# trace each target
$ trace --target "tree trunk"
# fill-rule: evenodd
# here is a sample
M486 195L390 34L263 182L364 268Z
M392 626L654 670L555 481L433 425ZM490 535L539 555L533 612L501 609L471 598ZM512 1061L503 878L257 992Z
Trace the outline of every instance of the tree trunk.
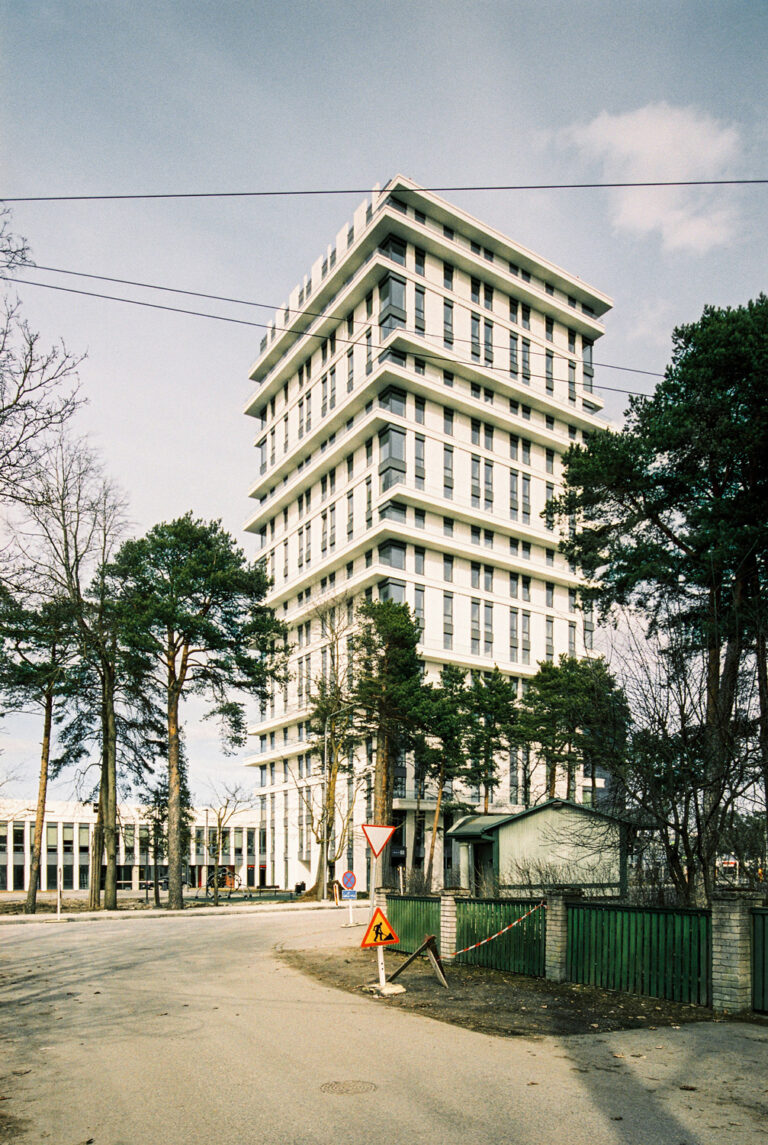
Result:
M170 910L183 910L181 834L181 790L179 725L178 721L179 693L175 687L169 687L167 705L168 757L169 788L168 793L168 836L169 894L168 903Z
M391 770L389 754L390 747L388 735L380 730L377 736L376 761L374 780L374 822L378 825L392 825L392 795ZM392 885L392 869L390 859L390 844L388 843L378 860L378 873L382 885L388 886ZM377 861L373 860L372 872L376 871Z
M53 688L50 686L46 689L38 796L36 812L34 845L31 862L28 889L24 910L24 914L34 914L36 909L36 899L40 878L42 838L48 780L53 704ZM58 879L58 855L57 857L57 881Z
M104 903L104 909L117 910L117 803L116 780L116 736L114 678L111 666L105 673L105 695L104 714L107 722L104 729L106 750L107 774L104 826L104 838L106 853L106 869Z
M445 778L445 769L441 766L438 777L438 787L436 803L430 842L428 861L425 874L425 883L428 894L430 892L432 884L432 878L434 855L436 838L439 825Z
M153 822L153 881L154 903L156 908L160 908L160 900L158 863L160 847L159 843L157 822Z
M93 832L90 868L89 910L99 910L101 905L101 867L104 843L104 803L107 783L106 776L106 757L103 751L97 817Z

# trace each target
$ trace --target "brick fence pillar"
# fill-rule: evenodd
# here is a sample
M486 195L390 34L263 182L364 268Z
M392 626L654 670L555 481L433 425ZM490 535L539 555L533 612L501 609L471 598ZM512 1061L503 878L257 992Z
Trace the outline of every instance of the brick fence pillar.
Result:
M395 893L394 888L388 887L376 887L374 894L374 908L380 908L386 917L387 914L387 896Z
M739 1013L752 1008L752 922L750 910L761 902L762 897L760 893L737 889L716 891L712 896L711 927L712 977L712 1007L717 1012Z
M449 955L456 952L456 935L457 931L456 914L456 898L469 898L469 891L461 888L452 888L441 892L440 926L439 947L441 954Z
M557 982L565 982L567 974L567 901L580 898L581 892L580 888L558 887L547 894L546 938L545 955L545 979Z

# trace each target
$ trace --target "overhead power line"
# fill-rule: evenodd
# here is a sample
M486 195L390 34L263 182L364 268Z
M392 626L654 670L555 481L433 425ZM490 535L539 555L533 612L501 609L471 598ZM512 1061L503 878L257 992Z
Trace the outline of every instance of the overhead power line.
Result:
M161 292L218 301L276 312L285 308L272 304L179 288L110 276L75 271L32 264L31 269L130 286ZM663 377L664 373L596 361L595 366L655 377ZM307 308L290 308L289 312L292 318L302 316L311 318L326 317L326 311L314 311ZM364 329L371 324L368 320L359 320L354 323ZM253 323L260 328L270 329L269 323ZM470 339L455 338L455 341L470 343ZM320 336L307 332L302 332L304 336L315 337ZM96 295L99 297L111 298L114 296ZM338 321L345 320L343 316L337 316ZM198 313L190 311L180 311L184 313ZM41 282L34 285L46 285ZM563 359L566 355L557 355ZM342 343L348 341L341 338Z
M100 292L88 291L47 283L43 283L7 276L4 281L33 286L54 291L122 303L129 305L176 313L259 329L269 329L268 324L227 316L134 299L129 299ZM435 353L423 352L417 355L427 361L444 363L456 367L456 359ZM595 382L593 388L633 396L648 396L642 392L614 387ZM321 339L325 336L307 331L303 336ZM357 341L338 338L340 344L357 345ZM485 365L483 369L493 372L502 372L499 367ZM664 376L648 371L635 371L657 377ZM544 380L545 375L532 373L531 377ZM632 370L628 367L614 366L609 368L621 370ZM475 366L474 362L466 361L466 365Z
M134 193L24 196L0 196L1 203L126 201L151 200L265 198L355 195L366 195L376 193L373 188L314 188L249 191ZM470 192L503 192L567 190L731 186L768 184L768 178L736 178L730 179L630 181L480 185L453 185L422 187L397 187L397 195L419 194L424 191L437 193Z

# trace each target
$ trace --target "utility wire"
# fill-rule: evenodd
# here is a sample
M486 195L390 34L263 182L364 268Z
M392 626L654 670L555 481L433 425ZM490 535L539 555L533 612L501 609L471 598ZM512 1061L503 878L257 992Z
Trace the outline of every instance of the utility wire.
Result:
M378 193L371 188L349 188L284 189L278 190L212 192L194 192L25 196L0 196L0 202L12 203L113 201L192 199L263 198L326 196ZM601 189L728 186L768 184L768 178L745 178L737 179L632 181L490 185L454 185L423 187L396 187L396 195L418 194L422 192L496 192Z
M283 308L275 305L214 294L164 286L110 276L94 274L32 264L29 269L39 270L81 278L132 286L150 290L218 301L255 308L265 309L276 313ZM660 372L640 369L596 361L596 366L660 378L665 375ZM317 312L303 308L288 308L288 312L293 319L300 316L313 318L329 316L325 311ZM366 328L371 324L368 320L356 320L355 325ZM471 339L454 338L455 341L469 343ZM555 354L561 360L569 360L565 354ZM542 356L543 351L532 351L532 356ZM350 340L338 339L345 344L356 344ZM253 324L263 328L269 328L269 324ZM339 322L347 320L342 316L335 315ZM302 336L317 336L303 331ZM180 311L186 313L196 313L189 311ZM46 284L34 283L41 286Z
M130 305L192 316L259 329L269 329L268 324L182 308L140 300L129 299L98 292L87 291L53 284L35 282L8 276L4 281L33 286L65 293L123 303ZM423 352L415 356L427 361L442 363L454 367L464 364L474 368L478 363L465 360L457 363L455 359L439 354ZM626 395L644 397L648 395L643 392L608 386L601 383L594 383L594 388ZM508 371L484 363L482 368L489 372L502 372L508 377ZM338 343L352 346L360 344L358 340L337 338ZM320 339L326 337L318 333L307 332L302 336ZM531 377L540 380L545 380L545 375L531 373ZM610 367L622 370L631 370L630 367Z

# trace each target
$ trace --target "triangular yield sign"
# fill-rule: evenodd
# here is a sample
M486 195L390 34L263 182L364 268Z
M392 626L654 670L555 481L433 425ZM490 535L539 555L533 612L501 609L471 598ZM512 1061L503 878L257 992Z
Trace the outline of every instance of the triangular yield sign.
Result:
M361 947L375 947L398 943L399 939L380 908L376 908L361 943Z
M392 835L396 829L394 826L389 826L369 824L363 824L362 829L365 835L375 857L378 857L383 850Z

